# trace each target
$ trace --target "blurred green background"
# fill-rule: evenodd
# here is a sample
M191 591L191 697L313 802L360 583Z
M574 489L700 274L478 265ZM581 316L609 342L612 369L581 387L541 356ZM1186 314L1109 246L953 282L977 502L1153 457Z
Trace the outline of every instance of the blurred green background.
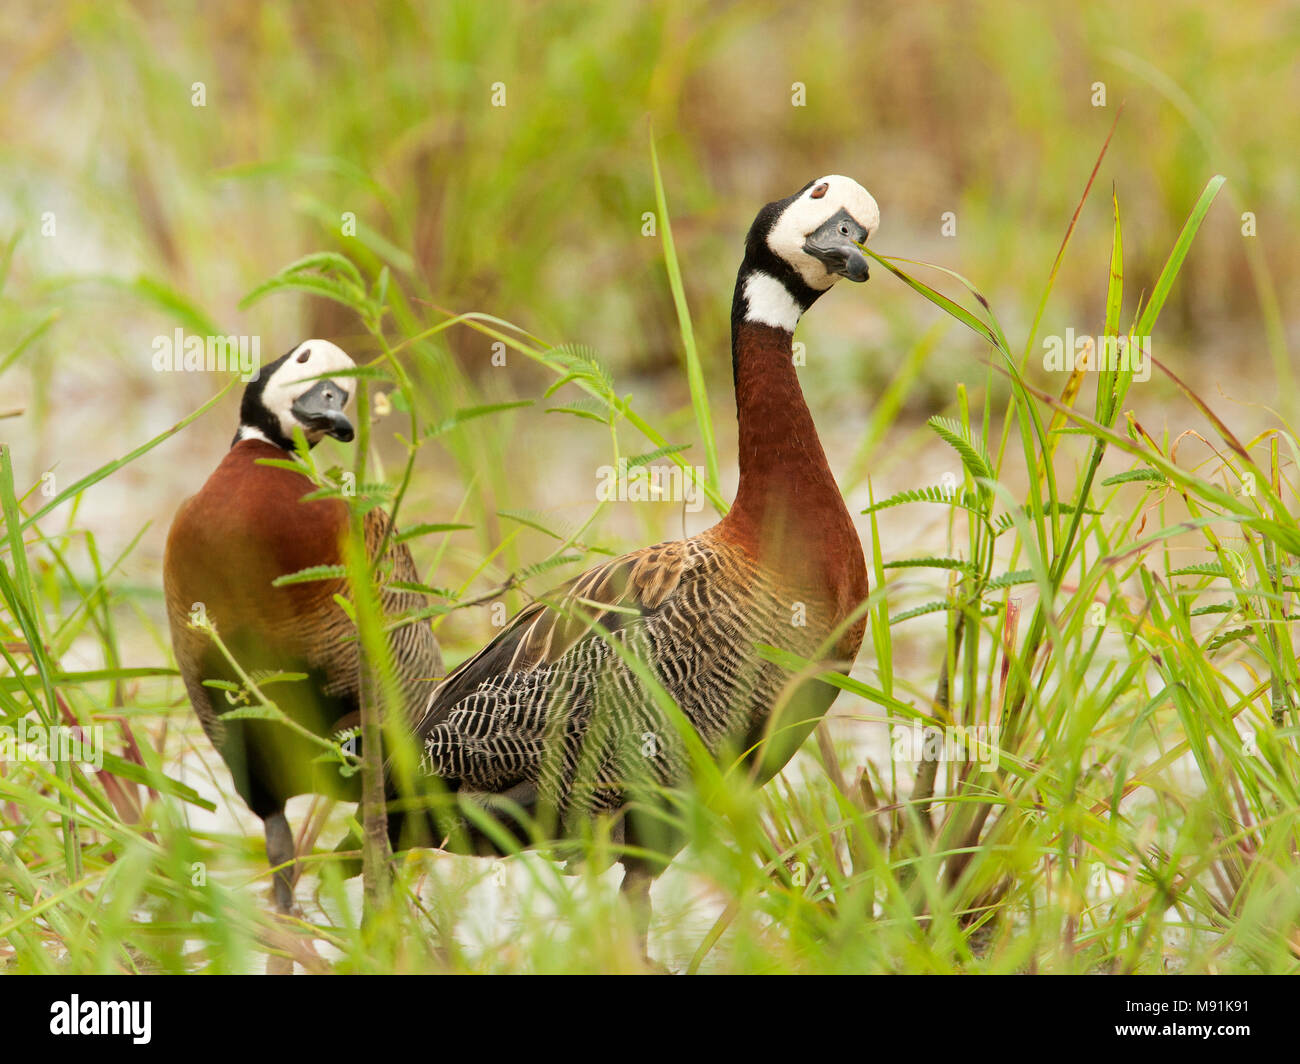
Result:
M497 312L549 339L588 342L618 369L656 372L676 366L680 347L658 241L642 237L642 213L654 207L647 146L654 127L700 345L724 383L729 294L742 234L757 207L824 172L846 172L869 186L883 207L877 250L940 262L980 283L1010 330L1031 315L1024 278L1043 278L1120 103L1126 109L1097 180L1120 195L1132 283L1148 286L1189 206L1211 172L1224 172L1240 209L1256 212L1256 242L1281 308L1295 307L1300 9L1294 4L1150 5L784 3L513 4L475 1L446 3L6 4L0 99L3 233L20 233L0 318L11 345L54 309L60 316L5 377L6 406L28 406L19 458L68 462L65 419L38 416L48 409L79 409L78 427L109 451L191 408L211 389L203 377L158 379L147 360L150 338L175 326L179 304L225 333L260 333L276 354L304 335L358 332L343 312L309 299L237 308L249 288L304 252L328 248L393 265L406 291L450 309ZM1269 354L1266 320L1237 214L1225 200L1202 233L1164 324L1200 339L1168 356L1196 370L1248 369ZM810 385L846 407L866 403L936 311L876 286L849 314L844 297L806 326L808 346L855 352L847 367L811 359ZM1085 324L1097 315L1105 280L1092 267L1110 246L1105 195L1090 203L1045 324ZM975 339L954 336L934 353L911 400L924 410L972 367ZM464 332L449 339L471 373L485 364L484 340ZM356 213L358 237L341 235L342 212ZM943 212L956 212L956 236L940 236ZM44 212L55 212L57 235L41 236ZM806 106L792 106L795 82L806 86ZM496 82L505 84L505 107L491 106ZM1105 84L1105 107L1094 106L1096 82Z

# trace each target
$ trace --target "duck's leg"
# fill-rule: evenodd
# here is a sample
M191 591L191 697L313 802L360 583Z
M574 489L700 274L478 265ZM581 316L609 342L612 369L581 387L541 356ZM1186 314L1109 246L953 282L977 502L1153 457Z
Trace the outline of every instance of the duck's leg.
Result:
M627 900L632 914L635 933L640 947L643 961L650 970L666 973L666 968L650 958L648 950L648 933L651 916L650 890L657 876L643 865L636 862L625 862L624 867L624 876L620 889Z
M264 818L267 857L270 867L277 869L273 874L273 893L276 910L279 914L288 915L294 912L295 845L292 832L282 807ZM293 975L294 961L288 957L270 953L267 958L266 974L271 975Z
M277 911L283 914L290 914L294 909L295 847L292 831L282 808L264 818L267 858L271 867L277 869L273 876L274 899Z

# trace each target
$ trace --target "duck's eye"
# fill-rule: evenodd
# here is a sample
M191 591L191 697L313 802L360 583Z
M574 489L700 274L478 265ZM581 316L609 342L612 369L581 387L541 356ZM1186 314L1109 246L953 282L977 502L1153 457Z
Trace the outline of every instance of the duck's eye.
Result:
M301 364L306 362L309 360L311 353L311 349L306 349L297 357L296 362Z

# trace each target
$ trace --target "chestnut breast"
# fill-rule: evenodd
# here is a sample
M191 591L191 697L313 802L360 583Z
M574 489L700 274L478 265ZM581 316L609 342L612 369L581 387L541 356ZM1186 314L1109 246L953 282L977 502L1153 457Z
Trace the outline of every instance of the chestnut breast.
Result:
M234 446L198 493L181 506L168 539L165 567L169 614L188 614L199 601L223 637L258 635L268 641L267 652L304 653L317 643L316 620L341 612L331 597L344 589L344 580L313 581L276 588L271 585L276 578L315 566L340 564L348 517L347 505L336 499L302 501L315 487L308 478L291 470L258 464L258 458L286 459L284 450L262 441L246 439Z

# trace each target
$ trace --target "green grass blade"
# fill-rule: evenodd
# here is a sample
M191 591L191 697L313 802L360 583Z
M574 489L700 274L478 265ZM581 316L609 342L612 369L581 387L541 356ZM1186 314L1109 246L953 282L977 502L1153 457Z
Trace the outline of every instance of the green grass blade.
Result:
M686 363L688 380L695 417L704 453L709 486L715 493L719 491L720 479L716 440L705 380L700 361L676 252L656 148L651 135L650 146L657 212L666 268L678 320Z

